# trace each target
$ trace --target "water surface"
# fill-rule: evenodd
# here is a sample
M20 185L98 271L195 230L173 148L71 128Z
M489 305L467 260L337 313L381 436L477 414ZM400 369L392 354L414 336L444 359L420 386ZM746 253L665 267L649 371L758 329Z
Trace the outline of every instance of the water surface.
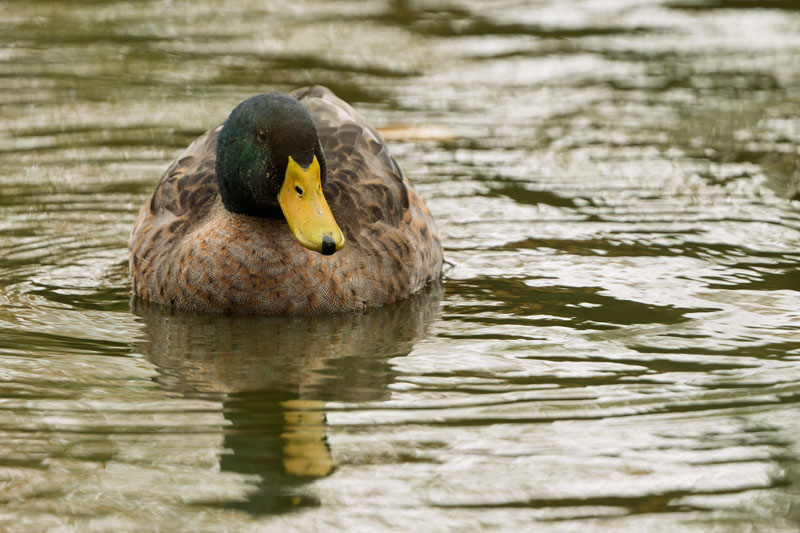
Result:
M0 10L0 529L12 531L284 531L288 530L795 531L800 527L800 211L800 11L795 2L682 1L534 2L327 2L4 2ZM363 314L314 319L219 317L173 313L129 297L126 241L138 210L173 157L250 94L324 83L384 129L394 154L437 218L451 266L442 282L401 304Z

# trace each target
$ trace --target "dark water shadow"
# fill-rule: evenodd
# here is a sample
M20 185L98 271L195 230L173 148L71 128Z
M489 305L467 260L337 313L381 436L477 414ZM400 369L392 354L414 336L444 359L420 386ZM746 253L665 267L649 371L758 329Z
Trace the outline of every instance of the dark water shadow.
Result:
M719 9L740 9L744 10L753 9L768 9L793 11L800 10L800 3L796 0L709 0L707 1L678 1L666 3L666 7L673 9L677 9L695 11L701 11Z
M576 27L550 26L542 24L518 22L503 22L480 14L475 10L447 3L421 4L404 0L393 0L383 16L377 18L384 23L401 25L425 35L441 37L466 36L495 36L522 35L553 39L561 39L651 32L659 29L654 26L645 25L633 27L610 25L604 25L594 20L592 25L581 25Z
M689 321L692 314L718 311L717 307L686 308L669 305L648 304L607 295L601 287L544 286L529 286L526 278L482 276L469 279L448 281L448 292L461 299L462 303L448 303L446 319L481 324L515 324L539 327L571 327L577 330L611 330L637 324L674 324Z
M222 413L230 425L225 428L220 466L221 470L257 476L259 480L245 500L224 504L254 514L281 513L301 506L318 505L318 501L302 488L315 479L329 475L335 470L335 462L328 445L325 406L326 401L351 402L379 401L389 397L388 387L396 377L388 359L407 355L438 315L443 292L441 283L436 283L402 303L360 314L345 314L327 317L230 317L181 313L135 298L131 302L132 311L144 321L144 336L134 346L134 350L145 355L159 370L157 381L164 389L184 396L222 401Z

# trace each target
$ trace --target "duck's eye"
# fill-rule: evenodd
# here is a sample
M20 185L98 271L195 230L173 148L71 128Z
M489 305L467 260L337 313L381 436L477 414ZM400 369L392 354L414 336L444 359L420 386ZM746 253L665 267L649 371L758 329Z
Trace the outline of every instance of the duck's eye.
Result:
M267 132L263 130L258 130L256 134L257 138L260 142L265 143L267 140Z
M295 186L295 191L297 192L298 196L302 196L303 194L303 189L298 186Z

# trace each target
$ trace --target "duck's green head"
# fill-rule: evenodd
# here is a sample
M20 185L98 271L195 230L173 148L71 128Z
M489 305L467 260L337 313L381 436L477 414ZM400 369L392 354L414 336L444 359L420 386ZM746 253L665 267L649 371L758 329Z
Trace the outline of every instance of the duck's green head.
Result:
M283 216L300 244L309 249L328 255L344 247L345 239L332 214L322 191L326 173L326 164L313 120L307 110L295 99L282 93L268 93L249 98L236 107L224 124L218 138L216 169L222 201L229 211L264 218Z

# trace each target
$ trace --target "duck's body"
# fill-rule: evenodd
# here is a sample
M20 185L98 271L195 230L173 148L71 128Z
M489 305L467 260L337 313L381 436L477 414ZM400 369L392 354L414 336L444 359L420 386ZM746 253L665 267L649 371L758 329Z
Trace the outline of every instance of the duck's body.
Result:
M268 206L254 215L236 212L236 202L221 197L218 176L217 147L222 125L197 138L166 172L153 194L141 210L129 242L131 274L134 292L142 298L178 308L201 311L290 315L342 312L389 304L412 294L440 275L443 257L440 239L428 209L400 170L378 133L362 116L324 87L301 88L290 94L302 104L312 117L324 157L317 150L322 168L323 193L343 236L333 255L329 236L337 233L327 230L315 252L298 241L301 237L280 213Z

